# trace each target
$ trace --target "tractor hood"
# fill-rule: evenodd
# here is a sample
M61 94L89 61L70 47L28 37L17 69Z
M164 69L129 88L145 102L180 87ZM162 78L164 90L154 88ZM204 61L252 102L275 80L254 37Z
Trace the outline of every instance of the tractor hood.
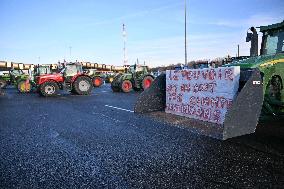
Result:
M58 73L54 73L56 74L48 74L37 76L38 78L45 79L51 79L55 77L62 77L62 74Z
M236 61L234 61L231 63L223 66L225 67L236 66L240 66L241 69L251 68L264 67L271 65L274 65L275 63L284 62L284 53L277 53L279 54L269 55L265 55L253 57L251 57L247 59Z
M56 73L54 74L49 74L38 76L36 78L36 83L40 85L41 84L47 81L52 80L57 82L61 82L65 79L63 79L63 75L60 73Z

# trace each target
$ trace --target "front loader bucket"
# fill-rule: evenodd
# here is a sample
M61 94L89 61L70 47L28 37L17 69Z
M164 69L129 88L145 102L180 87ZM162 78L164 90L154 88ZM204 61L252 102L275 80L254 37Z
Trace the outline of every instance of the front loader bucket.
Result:
M168 122L179 122L181 119L182 124L193 128L193 130L198 130L199 128L201 132L197 131L197 133L201 133L205 135L209 136L223 140L234 137L252 133L255 131L261 111L263 102L263 91L262 78L259 70L255 69L246 81L244 85L239 92L232 105L230 109L227 111L224 122L222 125L179 116L178 115L164 116L165 117L170 117L175 119ZM135 113L148 113L156 111L161 111L159 112L165 114L166 100L166 74L162 74L156 78L151 87L140 94L134 108ZM214 131L210 133L206 131L210 126L210 130L218 130L218 134ZM163 118L157 117L158 120ZM200 125L197 128L196 125Z
M234 100L233 105L228 111L225 118L224 125L223 136L223 140L230 138L247 134L254 133L256 128L261 111L263 102L263 88L261 75L259 69L255 69L251 76L242 89L238 94L236 99Z

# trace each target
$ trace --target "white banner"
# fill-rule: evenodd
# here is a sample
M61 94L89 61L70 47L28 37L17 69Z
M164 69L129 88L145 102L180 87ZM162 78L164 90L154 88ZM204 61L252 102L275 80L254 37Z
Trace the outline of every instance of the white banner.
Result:
M240 66L235 67L226 67L202 69L171 70L167 70L166 75L166 113L170 113L210 122L221 124L224 122L226 111L231 107L238 90L240 73Z

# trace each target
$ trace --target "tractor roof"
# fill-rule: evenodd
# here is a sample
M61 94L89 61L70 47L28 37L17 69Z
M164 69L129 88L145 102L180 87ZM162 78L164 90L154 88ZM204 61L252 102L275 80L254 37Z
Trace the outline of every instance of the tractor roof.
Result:
M266 26L260 26L260 32L264 32L270 30L282 29L280 28L284 29L284 19L283 21L279 23L273 24Z

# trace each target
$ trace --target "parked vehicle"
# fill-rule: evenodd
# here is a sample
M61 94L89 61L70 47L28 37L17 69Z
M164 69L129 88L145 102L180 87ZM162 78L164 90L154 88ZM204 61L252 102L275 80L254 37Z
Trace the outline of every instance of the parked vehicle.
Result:
M251 29L254 33L247 33L247 42L252 41L251 54L250 58L239 61L234 61L230 64L224 66L240 66L241 70L240 84L240 88L245 85L248 80L253 72L257 69L261 72L262 78L264 99L263 103L262 112L262 116L268 115L273 116L284 114L284 91L283 87L284 71L284 20L283 22L266 26L261 26L259 31L263 33L260 54L260 56L257 55L257 47L258 43L256 30L252 27ZM251 91L252 93L255 91Z
M77 63L69 63L58 73L49 74L38 76L36 78L36 82L40 95L47 97L54 96L58 94L59 90L67 89L68 90L72 93L80 95L88 95L92 92L93 86L92 78L90 76L83 72L82 66L81 64L76 62Z
M4 71L0 72L0 88L4 88L8 85L16 85L17 87L17 82L20 80L24 80L29 77L28 76L28 75L23 72L23 70L17 70L12 68L12 69L7 72Z
M149 71L149 70L148 66L142 65L135 65L137 64L130 66L126 71L126 73L121 74L117 74L114 78L111 84L111 89L112 87L113 92L119 92L121 91L127 93L131 91L132 89L136 91L143 90L144 90L150 87L154 79L154 77Z

